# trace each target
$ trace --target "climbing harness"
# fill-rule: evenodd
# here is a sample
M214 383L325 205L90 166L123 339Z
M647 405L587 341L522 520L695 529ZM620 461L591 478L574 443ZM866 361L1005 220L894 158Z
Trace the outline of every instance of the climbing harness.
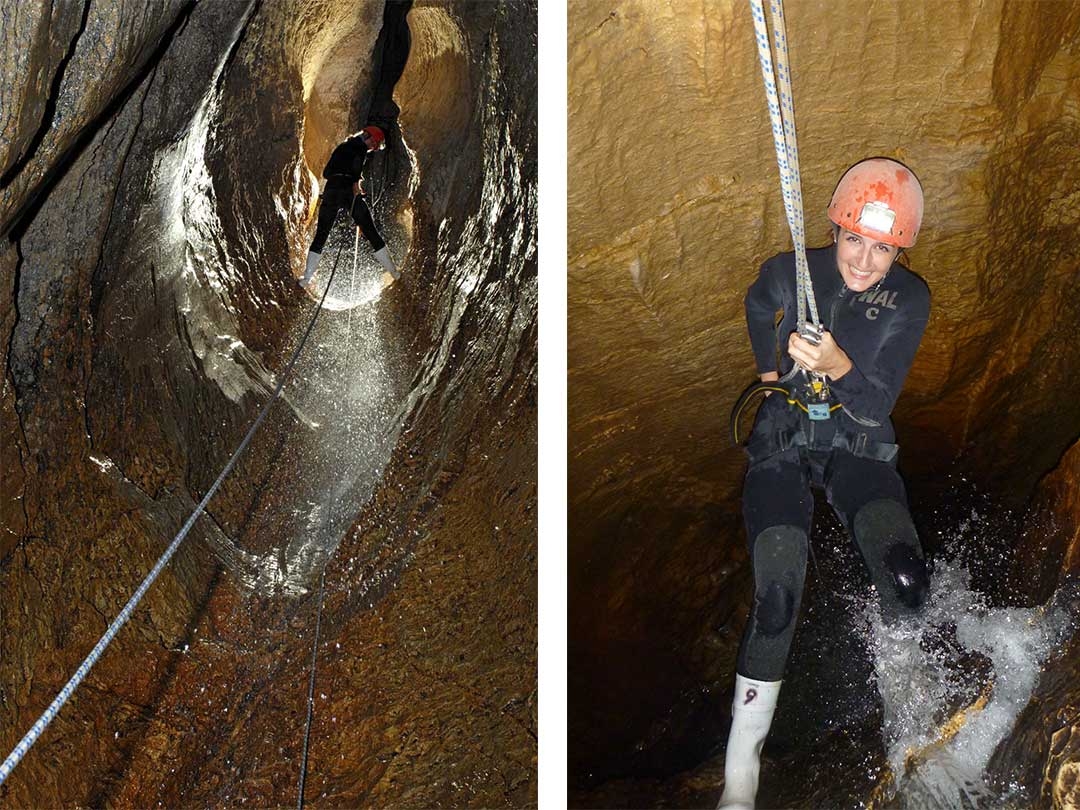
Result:
M740 396L732 410L729 422L729 428L733 443L738 446L743 443L739 433L739 422L748 405L758 397L772 393L782 394L788 404L797 407L814 420L827 419L831 417L832 412L843 407L842 403L805 402L797 398L800 386L787 385L780 381L774 382L760 382L750 385Z
M776 51L775 68L762 0L750 0L756 39L768 106L785 210L795 250L797 301L797 329L801 338L816 345L820 345L824 326L819 319L806 253L804 220L790 64L782 0L770 0L770 15L772 19ZM789 373L776 382L756 382L743 392L731 414L730 427L734 444L739 445L738 420L747 404L758 396L771 392L783 393L788 403L799 407L813 420L825 420L842 405L829 403L830 391L824 374L808 371L796 363ZM793 380L800 372L804 378L799 381Z
M141 599L168 563L233 467L265 419L271 407L279 397L318 318L342 253L339 249L323 296L295 351L285 368L274 392L215 481L151 571L90 653L46 710L19 742L0 766L0 785L4 782L77 688L117 633L128 620Z

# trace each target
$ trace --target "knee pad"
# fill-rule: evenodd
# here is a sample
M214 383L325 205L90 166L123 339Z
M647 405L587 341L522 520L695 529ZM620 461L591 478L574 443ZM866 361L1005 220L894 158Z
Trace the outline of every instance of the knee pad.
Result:
M787 629L794 619L794 594L790 588L779 582L773 581L767 587L763 593L755 591L755 609L758 628L764 636L775 637Z
M808 546L807 536L802 529L794 526L777 526L766 529L756 538L753 549L755 587L754 610L757 627L764 635L775 636L782 633L793 625L804 583Z
M885 618L890 618L899 613L916 612L924 604L929 588L929 576L916 530L906 507L897 501L890 499L881 499L869 503L862 507L854 518L852 530L880 597Z
M911 611L917 611L924 603L929 590L929 578L925 561L910 547L903 545L895 545L886 552L885 563L887 568L893 575L893 586L901 603Z
M765 529L754 539L752 547L755 587L753 604L740 647L737 665L739 673L746 673L751 677L771 681L781 680L794 631L803 588L808 550L807 534L803 529L789 524Z

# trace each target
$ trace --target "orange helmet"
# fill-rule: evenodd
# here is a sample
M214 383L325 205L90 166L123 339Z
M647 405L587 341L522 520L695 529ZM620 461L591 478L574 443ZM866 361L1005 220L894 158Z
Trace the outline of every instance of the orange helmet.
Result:
M911 247L915 244L921 224L924 202L922 186L914 173L900 162L886 158L869 158L854 164L843 174L834 191L828 210L829 220L850 231L901 248Z
M385 134L381 128L373 125L367 125L361 131L361 133L366 133L374 143L374 150L379 151L385 148Z

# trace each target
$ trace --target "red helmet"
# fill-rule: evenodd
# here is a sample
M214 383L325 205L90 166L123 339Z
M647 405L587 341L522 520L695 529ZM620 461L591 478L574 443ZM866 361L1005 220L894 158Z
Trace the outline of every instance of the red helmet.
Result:
M834 190L828 210L829 220L850 231L901 248L911 247L915 244L921 224L924 202L922 186L914 173L900 162L886 158L871 158L856 163L845 172Z
M382 129L373 125L367 125L361 131L361 133L366 133L374 143L373 150L381 150L385 148L385 135Z

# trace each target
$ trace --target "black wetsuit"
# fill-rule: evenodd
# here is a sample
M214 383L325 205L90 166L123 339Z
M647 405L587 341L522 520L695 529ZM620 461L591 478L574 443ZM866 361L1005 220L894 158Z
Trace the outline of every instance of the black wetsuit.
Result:
M747 448L750 461L743 488L743 511L754 569L755 595L736 667L743 676L769 681L781 680L801 600L813 508L812 486L820 487L856 543L876 585L886 619L919 608L926 597L928 578L921 548L908 510L905 488L896 468L897 447L890 416L918 347L929 315L929 290L921 278L897 263L873 288L861 294L848 290L837 268L835 246L806 252L820 320L854 365L841 379L830 381L831 405L841 404L828 419L816 420L775 392L761 403ZM787 352L788 335L796 329L797 309L794 253L779 254L765 263L745 299L746 317L759 373L778 371L783 378L794 364ZM800 373L787 384L798 387L806 378Z
M323 177L328 180L321 196L316 231L310 250L317 253L321 253L339 210L349 210L352 218L374 250L384 248L385 242L376 228L363 195L353 193L353 183L359 183L369 150L361 137L351 137L335 148L323 171Z

